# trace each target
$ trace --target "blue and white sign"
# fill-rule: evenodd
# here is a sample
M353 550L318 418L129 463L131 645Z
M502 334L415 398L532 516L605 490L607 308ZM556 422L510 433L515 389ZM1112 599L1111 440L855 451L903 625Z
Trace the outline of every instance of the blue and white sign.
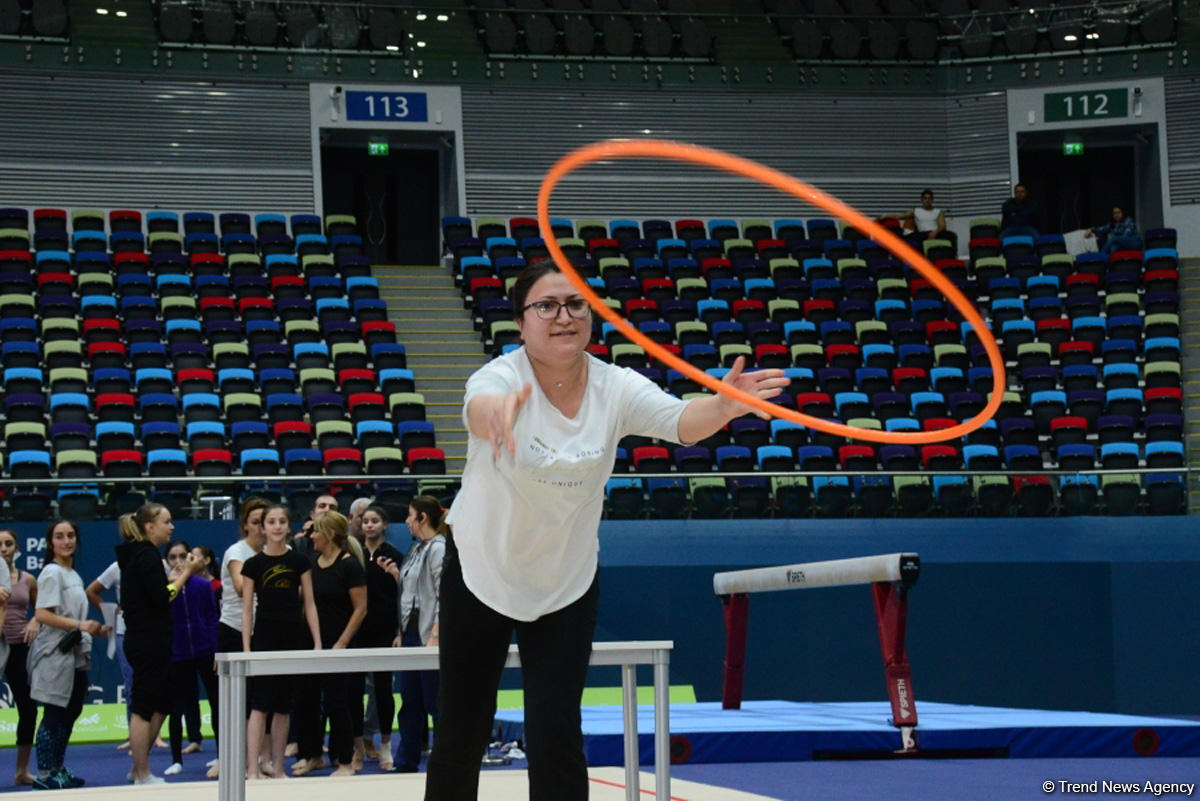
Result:
M381 92L347 91L345 95L346 117L349 121L392 122L403 123L423 123L428 121L428 102L426 92Z

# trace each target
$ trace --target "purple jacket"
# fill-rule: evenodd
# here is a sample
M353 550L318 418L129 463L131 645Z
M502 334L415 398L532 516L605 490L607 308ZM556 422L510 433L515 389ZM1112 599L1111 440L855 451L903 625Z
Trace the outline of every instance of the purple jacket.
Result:
M215 653L219 611L211 583L206 579L194 575L189 577L178 597L171 604L173 619L173 639L171 661L176 662L209 656Z

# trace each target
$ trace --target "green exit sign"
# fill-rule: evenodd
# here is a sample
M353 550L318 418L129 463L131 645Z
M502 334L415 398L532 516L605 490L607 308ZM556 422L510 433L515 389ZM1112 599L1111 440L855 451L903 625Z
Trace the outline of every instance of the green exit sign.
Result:
M1059 122L1084 120L1124 118L1128 116L1128 88L1055 93L1044 94L1043 118L1047 122Z
M1063 156L1082 156L1084 152L1083 142L1063 142Z
M367 153L371 156L389 156L389 146L388 142L368 142Z

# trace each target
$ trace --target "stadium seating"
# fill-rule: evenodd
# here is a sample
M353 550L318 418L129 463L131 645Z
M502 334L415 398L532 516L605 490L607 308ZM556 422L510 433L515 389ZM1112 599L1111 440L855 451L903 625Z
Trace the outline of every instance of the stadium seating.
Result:
M669 226L644 226L635 237L636 221L559 221L579 242L572 256L584 273L593 268L585 255L613 249L609 239L650 244L658 258L635 271L631 262L608 262L591 282L603 297L614 298L647 335L680 352L693 365L712 371L743 355L751 365L790 365L795 383L789 396L798 408L822 416L898 431L942 427L979 413L992 389L991 371L978 340L926 281L897 264L870 241L843 239L837 223L827 220L735 221L686 219ZM786 509L810 513L991 514L1104 513L1107 497L1124 509L1128 499L1119 481L1105 492L1100 481L1053 481L1018 471L1055 468L1063 445L1086 444L1096 448L1108 442L1178 441L1182 399L1179 382L1178 260L1172 232L1161 234L1153 250L1070 257L1059 235L999 240L996 220L977 220L968 264L940 252L938 264L984 311L1007 359L1008 386L997 419L950 448L977 469L1017 470L1017 481L999 475L895 481L886 492L874 481L825 481L769 484L768 504L777 515L785 508L775 490L787 497ZM632 366L679 396L701 391L697 382L674 371L660 372L608 324L597 328L596 356ZM838 441L775 422L755 445L795 449ZM725 508L737 515L736 485L725 486L731 505L724 508L715 484L701 483L703 501L693 496L693 514ZM912 462L914 469L947 469L955 456L938 452ZM699 462L689 453L665 471L691 472ZM1163 488L1155 509L1176 508L1174 489ZM755 460L748 469L767 472L782 461ZM656 508L642 485L643 513ZM905 465L903 452L888 451L889 462ZM994 461L969 449L990 446ZM1071 469L1080 469L1069 451L1062 453Z

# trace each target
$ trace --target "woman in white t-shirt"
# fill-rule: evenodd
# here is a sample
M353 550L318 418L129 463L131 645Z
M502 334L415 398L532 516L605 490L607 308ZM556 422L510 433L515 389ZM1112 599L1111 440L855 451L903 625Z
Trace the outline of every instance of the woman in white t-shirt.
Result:
M526 267L510 291L525 346L492 361L469 377L464 400L464 420L470 432L462 488L451 507L440 597L440 712L426 785L426 800L476 799L481 755L486 749L495 710L496 691L514 630L521 651L530 793L532 801L570 801L587 798L588 784L579 711L597 613L598 529L606 483L613 466L618 440L630 434L688 443L704 439L749 409L721 394L686 402L669 395L637 372L600 361L586 353L592 329L591 309L552 261ZM779 369L744 373L740 357L724 380L763 399L776 396L788 382Z
M217 637L217 652L239 652L243 651L242 636L243 617L242 580L242 569L245 561L262 550L265 540L262 523L264 511L271 505L264 498L250 497L242 503L239 516L239 529L240 539L226 550L221 560L221 601ZM210 698L213 730L218 730L218 699ZM215 760L209 767L207 775L210 779L219 775L219 765Z

